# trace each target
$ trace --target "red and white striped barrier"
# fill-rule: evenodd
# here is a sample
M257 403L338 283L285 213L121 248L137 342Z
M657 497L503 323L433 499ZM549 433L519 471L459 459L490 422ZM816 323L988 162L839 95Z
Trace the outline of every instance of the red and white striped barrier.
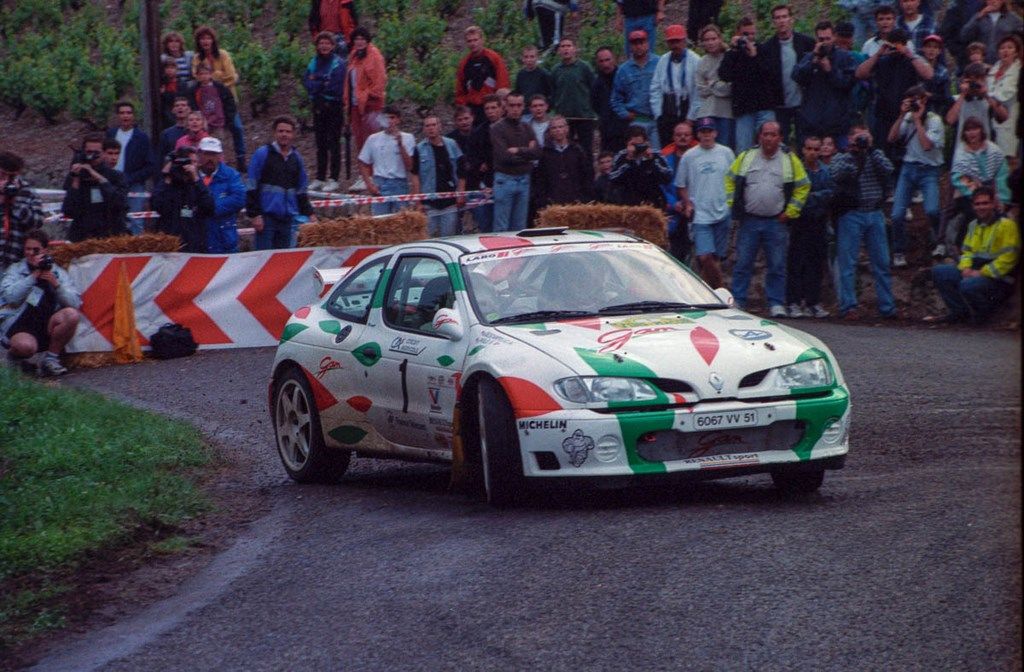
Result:
M148 346L148 337L167 322L177 322L191 329L194 338L202 348L231 348L275 345L289 316L298 308L316 299L318 286L314 273L315 268L352 267L380 247L346 247L259 251L228 255L201 255L178 253L115 255L91 255L74 260L67 270L82 293L81 322L74 338L66 349L70 352L95 352L112 351L114 300L120 270L123 265L131 285L138 336L144 347Z

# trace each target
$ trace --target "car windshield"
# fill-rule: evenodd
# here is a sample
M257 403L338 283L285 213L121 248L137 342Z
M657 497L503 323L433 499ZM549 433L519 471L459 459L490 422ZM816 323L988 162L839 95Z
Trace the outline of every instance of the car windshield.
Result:
M707 285L660 249L645 243L566 244L514 248L464 255L461 263L475 310L482 321L488 324L505 324L576 318L589 315L619 315L696 309L718 309L726 307Z

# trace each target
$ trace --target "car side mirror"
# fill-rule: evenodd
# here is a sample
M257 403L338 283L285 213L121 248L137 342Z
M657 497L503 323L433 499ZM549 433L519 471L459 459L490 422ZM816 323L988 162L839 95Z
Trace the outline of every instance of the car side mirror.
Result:
M729 289L722 287L713 290L715 295L725 304L730 307L735 307L735 300Z
M464 335L464 330L459 313L455 309L443 308L437 311L432 322L432 326L435 333L452 341L458 341L462 339Z

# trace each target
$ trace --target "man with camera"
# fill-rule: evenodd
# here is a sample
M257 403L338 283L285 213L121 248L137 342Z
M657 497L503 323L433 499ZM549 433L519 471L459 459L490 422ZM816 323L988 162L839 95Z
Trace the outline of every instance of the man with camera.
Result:
M959 94L946 114L945 120L947 124L957 126L956 137L960 137L963 131L963 123L969 118L974 117L983 122L987 137L993 138L993 122L1002 123L1009 118L1010 112L999 100L989 94L987 83L987 67L979 62L967 65L959 82Z
M744 17L738 22L737 31L730 42L731 48L726 51L719 68L719 79L732 84L732 104L735 121L735 146L737 151L744 151L754 145L757 132L766 122L775 120L775 94L772 88L771 65L759 48L756 42L756 23L749 17Z
M0 220L0 272L22 259L24 235L28 230L42 226L44 218L41 201L30 188L28 184L20 175L24 167L24 160L16 154L6 151L0 151Z
M929 94L923 85L918 84L907 90L901 108L901 115L893 124L889 131L888 138L889 143L905 149L894 194L893 208L891 213L893 230L893 266L897 268L906 267L906 225L905 216L913 194L917 189L922 193L924 210L935 242L938 242L940 219L939 177L943 159L945 128L938 114L928 111Z
M804 54L792 73L794 81L802 87L803 103L798 110L798 141L809 135L833 138L839 147L845 147L847 129L849 124L851 105L851 92L856 83L854 75L856 65L850 52L835 48L833 26L830 21L821 21L815 27L816 42L812 51Z
M925 59L916 54L908 43L909 37L906 31L897 28L890 31L885 41L880 42L879 47L868 59L858 66L855 75L858 80L872 80L875 90L873 135L881 138L880 146L892 160L898 159L887 140L889 130L896 119L901 116L900 110L906 90L920 82L930 80L935 72Z
M204 220L214 214L214 201L207 187L200 177L196 163L196 150L191 147L181 147L166 158L161 173L161 179L154 188L151 204L160 215L155 228L160 232L179 237L183 243L182 251L192 253L207 253L206 234ZM204 137L204 141L215 139Z
M86 239L107 237L126 233L125 218L127 210L127 188L123 174L107 165L102 155L104 139L103 133L92 133L85 136L80 150L75 152L70 171L64 182L65 196L62 207L63 214L72 220L67 236L70 242L79 242Z
M68 370L61 365L59 358L61 352L74 335L79 319L77 308L81 305L81 299L67 272L55 264L48 252L49 236L38 228L25 233L22 260L8 268L0 282L0 305L12 305L15 309L0 320L0 346L8 349L7 362L25 365L27 360L43 349L44 354L38 365L40 374L48 376L60 376Z
M653 150L649 143L646 129L638 124L627 128L627 147L616 155L610 175L611 182L619 186L621 196L620 205L651 205L661 210L665 209L666 201L661 185L670 183L674 175L662 156Z
M882 210L894 169L891 162L882 151L873 145L873 137L865 125L859 123L852 126L848 134L849 152L835 155L828 167L835 186L834 201L838 213L837 230L837 263L839 271L839 308L841 316L847 320L861 319L854 284L861 239L866 246L874 279L879 314L886 318L898 317L891 287L890 262L886 227Z

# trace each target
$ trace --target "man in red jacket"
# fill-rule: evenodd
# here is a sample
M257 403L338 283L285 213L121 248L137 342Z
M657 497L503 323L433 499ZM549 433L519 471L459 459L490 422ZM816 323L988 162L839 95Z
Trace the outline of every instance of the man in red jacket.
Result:
M484 35L482 29L477 26L468 26L464 32L465 38L469 53L460 61L456 75L455 104L468 106L473 111L476 125L485 122L483 110L483 100L485 96L495 93L500 89L510 89L510 82L506 64L499 54L484 47Z

